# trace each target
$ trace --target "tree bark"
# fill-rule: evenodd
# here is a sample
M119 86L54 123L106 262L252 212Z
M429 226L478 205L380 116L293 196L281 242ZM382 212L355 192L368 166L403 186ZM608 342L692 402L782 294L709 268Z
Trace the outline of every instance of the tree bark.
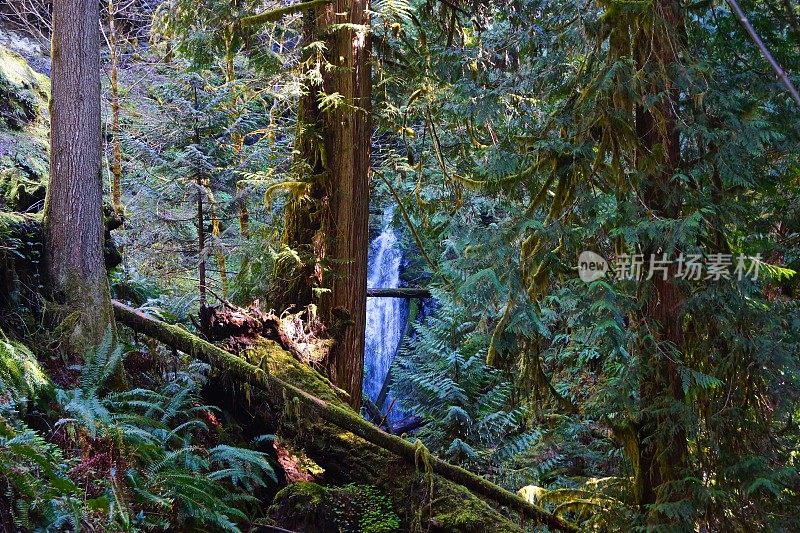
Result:
M98 343L107 329L114 327L109 288L103 256L104 227L102 209L101 146L99 3L91 0L54 0L53 5L51 126L50 141L50 179L45 208L45 262L50 292L56 301L65 304L67 313L77 318L72 334L73 348L84 350L86 346Z
M683 402L683 392L677 363L672 352L681 353L684 347L682 320L683 295L674 280L672 268L664 280L658 274L653 278L641 317L653 333L653 342L643 347L643 357L649 355L643 363L640 390L642 414L636 425L636 459L635 492L640 506L644 507L681 498L670 492L669 484L683 477L687 451L686 435L679 421L670 416L669 409ZM682 199L680 185L672 183L672 177L678 170L680 163L680 142L678 128L679 91L668 77L679 63L684 29L683 8L674 0L658 0L651 13L652 23L642 24L634 43L638 71L647 73L646 94L641 96L643 102L635 108L635 123L639 144L635 162L645 177L640 189L646 206L659 218L675 219L681 215ZM665 252L670 238L665 236L652 242L644 250L645 260ZM651 513L651 519L662 521L671 519L658 513ZM655 100L648 104L649 96Z
M215 248L214 252L220 279L220 292L222 297L226 297L228 290L228 280L225 255L222 249L220 222L217 212L217 204L212 191L209 190L209 203L212 232Z
M327 361L328 372L333 382L351 395L352 406L359 408L361 399L366 318L366 294L369 204L369 174L371 139L370 110L371 76L369 65L369 20L366 0L337 0L329 3L314 2L313 17L307 16L305 20L304 39L307 44L322 39L326 44L326 65L321 65L322 85L308 85L306 95L301 99L298 121L298 168L308 189L287 207L284 243L305 255L307 264L298 272L285 276L286 282L277 298L281 305L304 306L314 301L314 289L322 289L318 303L322 319L335 341ZM341 100L330 109L320 110L320 97L338 94ZM364 29L337 26L342 24L357 25Z
M361 402L365 342L369 201L369 175L371 144L370 98L371 92L371 74L368 60L369 48L369 17L367 11L368 0L339 0L324 8L328 24L350 23L363 26L363 30L340 29L335 31L329 59L334 66L331 78L325 82L326 94L338 93L344 97L345 104L324 115L327 130L338 134L325 136L325 153L331 157L327 186L329 198L329 219L326 225L331 269L330 294L323 295L322 310L329 324L338 319L343 328L337 332L336 341L329 354L327 364L332 381L351 395L351 405L358 409Z
M202 168L196 168L195 184L197 189L197 211L196 220L198 235L198 279L199 301L201 309L205 307L207 302L206 252L205 251L205 219L203 203L203 199L206 194L205 186L206 182ZM194 124L193 138L195 146L200 150L201 137L200 132L199 122L196 118ZM193 96L195 109L199 109L199 104L197 88L196 85L193 90Z

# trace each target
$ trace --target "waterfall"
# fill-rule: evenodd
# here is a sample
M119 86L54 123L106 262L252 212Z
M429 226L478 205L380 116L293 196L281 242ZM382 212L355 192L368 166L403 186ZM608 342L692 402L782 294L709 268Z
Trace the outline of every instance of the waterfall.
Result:
M389 369L402 339L408 316L408 302L401 298L383 298L369 297L367 301L367 310L364 391L368 398L377 403L387 379ZM368 288L395 288L399 286L402 251L397 248L397 236L391 224L393 211L389 209L384 212L382 232L371 243L369 252L368 275ZM377 405L384 413L391 400L387 397L383 405ZM394 407L390 419L400 414L400 408Z

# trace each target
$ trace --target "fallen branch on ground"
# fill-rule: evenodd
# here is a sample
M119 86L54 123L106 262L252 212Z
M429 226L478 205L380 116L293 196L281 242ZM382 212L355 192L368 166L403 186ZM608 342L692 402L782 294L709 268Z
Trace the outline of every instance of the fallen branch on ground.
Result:
M418 288L401 287L403 288L367 288L367 297L385 297L408 298L428 299L432 297L430 290L426 289Z
M393 435L387 434L366 421L350 409L318 398L295 386L273 376L249 362L195 336L179 327L163 323L114 300L113 305L117 321L140 333L151 337L192 356L207 362L216 369L227 373L230 377L244 382L273 396L289 398L312 411L323 420L349 432L380 448L402 458L412 465L416 465L420 455L419 447ZM520 497L462 468L430 456L427 462L434 473L451 482L462 486L470 491L511 509L530 519L562 531L578 531L576 526L537 506L532 505Z

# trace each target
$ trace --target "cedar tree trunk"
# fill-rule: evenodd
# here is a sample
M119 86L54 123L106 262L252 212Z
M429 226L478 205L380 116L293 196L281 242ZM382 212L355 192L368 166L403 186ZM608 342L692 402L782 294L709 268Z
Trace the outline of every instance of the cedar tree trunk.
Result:
M361 398L365 331L369 201L369 173L371 140L370 107L371 77L369 63L369 21L366 0L336 0L306 12L304 35L306 44L321 39L326 43L325 60L329 64L321 66L322 86L309 84L300 105L298 121L298 159L295 164L307 187L287 206L285 243L306 258L306 266L288 275L277 299L281 306L319 304L321 318L336 341L328 356L327 369L332 381L351 395L351 406L358 409ZM338 104L320 110L321 98L335 94L341 98ZM332 27L341 24L361 25L362 29ZM313 51L305 59L310 66L314 61ZM317 300L314 296L314 289L324 289Z
M638 467L635 492L641 506L681 499L668 484L683 478L687 450L686 434L680 422L666 413L684 400L681 381L674 353L681 353L684 347L682 320L683 295L675 282L674 271L670 270L666 280L659 274L654 275L641 316L654 335L653 343L646 343L640 392L643 412L638 424ZM680 5L674 0L656 0L653 11L641 28L634 43L637 70L646 72L647 85L644 91L657 99L651 104L643 94L644 102L636 107L635 122L639 145L636 165L643 173L642 196L648 208L659 218L679 218L681 210L681 188L671 181L680 164L680 141L677 126L678 90L668 77L674 74L682 48L684 23ZM645 250L645 260L649 261L651 254L660 258L669 240L666 235L661 241L653 241ZM670 519L651 512L651 520L661 521Z

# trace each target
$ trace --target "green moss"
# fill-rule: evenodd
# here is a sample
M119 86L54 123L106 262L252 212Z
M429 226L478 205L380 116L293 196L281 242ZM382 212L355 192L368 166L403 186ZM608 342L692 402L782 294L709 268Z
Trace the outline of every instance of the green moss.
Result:
M5 47L0 46L0 76L10 84L16 87L26 89L34 92L39 101L39 105L46 106L46 102L50 89L50 81L48 77L33 70L22 56Z
M308 501L310 505L318 505L323 503L328 497L328 490L323 486L316 483L301 481L290 485L276 495L276 502L280 500L284 497L290 497Z
M46 108L50 86L49 79L45 76L35 72L21 56L4 47L0 47L0 103L0 118L4 121L6 126L17 130L22 129Z
M330 381L312 368L300 362L289 353L273 341L265 339L259 339L253 347L245 352L243 356L247 361L263 369L273 376L285 382L293 385L331 404L341 407L346 407L345 403L336 393Z
M483 533L487 531L498 532L519 532L521 528L506 518L493 511L484 503L478 500L468 491L459 486L451 484L446 490L449 494L448 503L444 505L434 505L431 522L437 524L438 531L459 532L468 532Z
M4 236L8 236L14 229L18 225L24 221L24 217L18 214L14 213L0 212L0 239Z
M333 532L332 511L326 507L326 502L330 500L330 495L328 489L315 483L307 482L297 482L289 485L277 494L272 505L268 511L268 515L273 523L292 530L306 531Z
M388 533L401 531L400 517L394 512L392 501L388 496L372 485L351 484L328 487L309 482L299 482L290 485L277 494L269 513L275 523L294 530L309 531L334 531L342 533Z
M424 530L435 525L436 531L486 531L517 532L521 529L486 502L463 487L434 474L433 494L430 493L430 479L424 471L424 466L419 464L419 469L410 468L407 462L386 450L382 449L347 431L332 432L321 425L316 432L309 431L316 436L306 443L306 451L326 470L326 478L342 483L355 480L372 485L392 499L397 513L404 525L404 530Z
M486 503L462 487L436 476L433 498L427 496L428 481L425 473L412 468L400 457L367 441L347 430L333 431L327 424L305 420L304 434L314 437L304 438L306 450L326 471L326 479L343 483L358 481L372 488L397 507L397 517L406 523L421 522L423 527L430 523L445 531L521 531L518 527ZM348 418L348 426L357 427L364 422L334 391L329 381L317 372L298 361L273 341L261 340L244 354L245 359L265 370L272 376L312 394L338 408L337 413ZM320 498L336 499L330 492L324 493L317 484L299 483L291 486L275 501L285 519L288 508L280 503L281 499L291 497L292 504L290 508L316 520L322 520L318 503ZM379 515L390 516L382 511L369 514L361 526L371 531L390 531L391 520L386 523L379 519ZM298 530L314 526L293 519L280 525ZM364 500L371 499L361 494Z
M48 137L49 129L47 106L50 84L48 78L33 71L22 57L0 46L0 207L10 210L25 211L41 203L44 198L48 172Z

